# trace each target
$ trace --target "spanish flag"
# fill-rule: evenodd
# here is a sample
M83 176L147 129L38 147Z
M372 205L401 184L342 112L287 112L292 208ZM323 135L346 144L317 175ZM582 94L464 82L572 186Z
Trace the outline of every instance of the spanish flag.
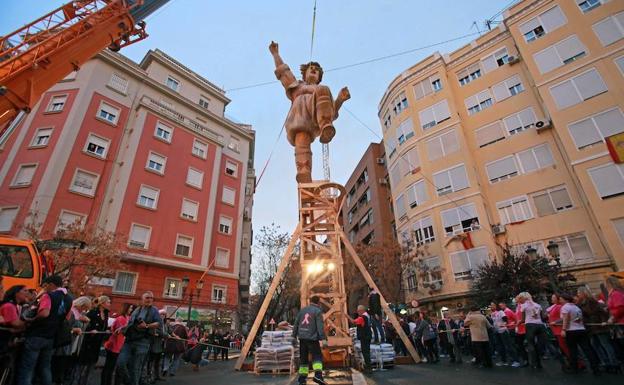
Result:
M617 134L605 138L606 144L611 157L614 163L619 164L624 163L624 132Z

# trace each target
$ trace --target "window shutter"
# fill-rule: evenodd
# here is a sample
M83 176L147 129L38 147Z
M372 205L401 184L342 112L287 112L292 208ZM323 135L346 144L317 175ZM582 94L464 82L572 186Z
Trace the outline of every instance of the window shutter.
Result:
M536 122L538 120L537 119L534 112L532 107L523 110L518 113L518 115L520 119L523 126L527 126Z
M484 72L487 73L492 71L499 67L493 55L490 55L490 56L483 58L481 61Z
M458 207L459 219L461 221L463 221L478 217L475 205L471 203L471 204L464 205L459 208Z
M511 96L510 92L507 85L505 81L502 82L497 84L492 87L492 91L497 102L499 102Z
M550 92L559 110L561 110L571 106L579 103L583 101L577 92L571 80L568 80L564 82L554 86L550 88Z
M481 91L478 95L478 101L481 102L491 98L491 94L489 90L490 89L488 89Z
M395 189L398 185L403 175L400 168L401 160L398 160L395 164L390 170L390 175L391 187Z
M432 107L426 109L419 112L419 118L421 126L422 127L423 127L432 122L435 122L435 118L434 114L433 109Z
M235 201L235 190L233 190L225 187L223 188L222 197L222 201L225 203L229 204L234 205Z
M526 22L519 27L520 30L523 35L533 30L539 26L540 26L540 22L537 17L534 18Z
M442 219L443 223L443 227L450 227L456 225L460 223L460 221L457 209L453 208L453 209L442 211L441 214Z
M484 264L488 261L487 248L477 248L467 251L468 257L470 264L471 269L473 270Z
M616 108L611 110L603 112L593 117L599 130L603 137L608 137L617 133L624 132L624 116L619 108Z
M543 74L561 66L562 62L557 53L554 46L552 46L538 52L533 55L534 60L541 74Z
M552 190L550 194L556 210L560 210L567 207L571 207L572 203L567 191L565 188L561 188L561 189L553 191Z
M191 168L188 169L187 182L190 184L194 186L201 186L203 181L203 173L199 171L198 171Z
M477 94L472 96L465 99L465 105L467 109L474 106L478 104Z
M453 187L453 191L458 191L469 187L469 183L464 164L454 168L450 170L450 177L452 181Z
M423 82L420 82L414 85L414 90L415 96L417 100L421 99L424 97Z
M431 161L435 160L442 157L443 155L442 145L441 141L439 137L437 137L427 141L427 147L428 159Z
M421 204L429 199L427 194L425 182L422 180L417 182L414 186L414 187L416 198L419 204Z
M399 218L403 217L406 213L406 211L405 198L403 194L400 194L396 199L395 205L396 211L398 218Z
M602 167L590 170L589 173L595 185L600 196L604 198L619 194L624 193L624 177L618 171L618 166L614 164L610 164Z
M507 175L517 172L517 169L513 155L508 157L501 159L490 164L486 166L488 176L491 181L501 177Z
M467 272L471 270L469 264L466 252L462 251L457 253L451 254L451 263L454 274L457 275L461 273Z
M420 166L419 158L418 156L417 147L412 147L404 156L407 162L405 163L407 164L409 169L405 173L409 173L411 172Z
M609 45L624 37L624 12L619 14L611 17L608 17L593 25L592 27L601 42L603 46ZM620 19L618 23L618 18Z
M546 144L544 144L533 148L536 157L540 168L543 168L555 164L549 146Z
M565 24L566 24L567 20L565 16L561 10L559 6L555 6L555 7L541 14L540 18L545 31L550 32L556 29Z
M407 199L407 204L411 207L415 207L415 204L419 204L420 203L417 198L416 193L415 184L414 184L410 186L409 186L406 191Z
M459 149L459 145L457 136L455 130L451 130L440 137L444 151L445 155L455 152Z
M624 218L614 219L613 222L614 226L619 237L621 242L624 244Z
M17 174L15 178L14 185L25 185L30 184L34 175L36 169L36 165L29 165L27 166L23 166L19 168Z
M450 113L448 103L446 99L438 103L433 106L434 114L437 123L438 122L442 121L450 117Z
M530 149L525 151L524 151L517 154L523 169L524 173L528 173L538 169L539 167L532 150Z
M572 137L578 149L591 144L597 143L601 141L602 139L599 134L591 117L586 119L569 125L568 127Z
M414 133L413 122L411 118L408 118L401 123L400 128L401 131L406 138L410 133L412 134Z
M434 179L434 183L437 189L439 190L451 186L451 181L449 175L450 174L446 171L433 175Z
M555 44L558 53L559 53L561 60L565 61L566 60L587 51L585 46L581 42L576 35L572 35L572 36L566 39ZM559 64L562 65L563 63Z
M476 138L477 144L481 147L494 142L501 139L505 137L501 121L497 121L493 123L479 129L475 131Z
M130 236L131 241L142 244L143 246L147 245L149 236L150 230L148 227L133 225L131 232L131 238Z
M507 117L503 119L503 121L505 125L508 132L512 132L511 131L516 129L522 127L522 123L519 118L519 114L514 114L512 115Z
M533 195L533 199L536 210L538 216L545 216L553 214L556 212L554 208L549 195L546 191L542 193L538 193Z
M576 236L570 236L568 239L571 250L574 257L575 261L580 261L584 260L593 259L593 253L590 246L588 241L585 235L578 235Z
M182 207L182 211L183 215L185 215L194 219L197 219L198 204L194 202L183 199Z
M593 96L601 93L607 91L607 87L602 78L596 69L593 69L589 71L577 76L573 78L573 80L577 87L583 99L586 100Z
M18 207L12 208L4 208L0 209L0 231L10 231L13 225L13 223L18 212Z

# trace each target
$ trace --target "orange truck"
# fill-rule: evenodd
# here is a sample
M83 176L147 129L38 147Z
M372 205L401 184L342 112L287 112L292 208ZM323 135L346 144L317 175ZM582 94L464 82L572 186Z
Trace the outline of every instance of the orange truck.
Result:
M46 260L45 254L39 253L33 241L9 237L0 237L0 276L2 276L2 284L6 290L14 285L24 285L30 288L39 288L43 279L52 272L51 260Z

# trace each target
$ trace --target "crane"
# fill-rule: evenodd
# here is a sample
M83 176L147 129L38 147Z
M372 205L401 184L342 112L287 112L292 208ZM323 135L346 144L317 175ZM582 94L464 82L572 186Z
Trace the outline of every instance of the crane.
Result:
M0 138L11 122L21 111L29 112L44 92L70 73L79 69L81 65L107 47L114 51L144 39L148 36L146 32L144 19L170 0L74 0L5 36L0 36Z

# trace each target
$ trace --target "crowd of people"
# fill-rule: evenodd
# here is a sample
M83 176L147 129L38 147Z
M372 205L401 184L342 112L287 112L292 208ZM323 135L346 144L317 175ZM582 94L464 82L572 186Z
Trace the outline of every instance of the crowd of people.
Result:
M549 358L558 360L565 373L577 373L589 367L594 374L607 373L622 373L621 367L624 362L624 288L618 278L610 277L606 280L607 295L594 296L588 288L582 287L575 293L556 293L551 296L549 306L542 306L527 292L520 292L514 300L515 308L504 302L492 302L487 310L474 306L468 313L460 311L452 316L448 310L442 311L440 318L425 311L419 311L414 314L400 318L401 327L425 363L438 363L441 357L448 357L451 363L461 363L467 355L474 365L487 368L497 366L542 368L542 359ZM372 342L386 341L393 344L397 355L408 355L407 348L390 322L386 321L381 328L375 327L378 316L371 309L369 316L375 337ZM369 309L377 308L374 292L369 298Z
M163 380L168 376L175 376L183 360L190 363L195 371L199 370L200 362L209 358L227 360L230 347L240 347L244 340L242 334L234 334L228 331L203 330L200 324L187 325L180 319L169 318L166 311L155 306L153 292L144 292L138 305L124 304L120 313L111 313L111 299L106 296L93 297L85 296L73 297L64 286L60 276L49 276L42 283L43 290L39 293L22 285L13 286L5 290L0 282L0 385L30 385L34 383L45 385L86 385L93 382L95 367L99 360L103 365L99 379L100 385L147 385Z

